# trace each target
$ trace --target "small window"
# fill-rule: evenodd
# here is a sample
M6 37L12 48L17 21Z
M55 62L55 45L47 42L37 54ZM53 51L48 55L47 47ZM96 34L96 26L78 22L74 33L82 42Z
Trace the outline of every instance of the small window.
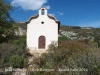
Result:
M45 14L44 9L42 9L41 14L44 15Z
M41 23L42 24L44 24L43 20Z

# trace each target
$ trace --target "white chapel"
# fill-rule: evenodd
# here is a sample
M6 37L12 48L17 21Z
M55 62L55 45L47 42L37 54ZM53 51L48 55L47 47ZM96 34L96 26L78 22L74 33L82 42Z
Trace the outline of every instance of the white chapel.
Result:
M27 41L26 39L27 43L27 48L28 48L30 53L43 53L47 51L45 50L47 50L49 45L50 45L52 41L57 42L58 40L58 34L60 26L60 22L54 17L48 14L48 10L44 7L43 7L38 10L38 14L37 15L32 17L26 22L27 26Z

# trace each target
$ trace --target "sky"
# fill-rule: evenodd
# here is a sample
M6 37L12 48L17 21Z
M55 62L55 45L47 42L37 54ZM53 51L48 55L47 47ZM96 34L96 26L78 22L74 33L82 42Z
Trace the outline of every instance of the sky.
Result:
M100 28L100 0L6 0L6 2L10 3L13 7L14 11L10 11L10 14L13 19L17 22L24 22L28 21L28 19L32 16L34 16L38 14L38 9L42 7L42 6L47 8L48 10L48 14L53 15L56 19L60 21L61 25L75 26L86 27L91 27Z

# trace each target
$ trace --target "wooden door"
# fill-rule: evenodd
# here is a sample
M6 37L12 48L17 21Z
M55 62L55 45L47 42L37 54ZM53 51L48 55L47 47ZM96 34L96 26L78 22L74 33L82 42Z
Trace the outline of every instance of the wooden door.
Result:
M38 42L39 40L38 44L38 48L41 49L45 49L45 36L40 36Z

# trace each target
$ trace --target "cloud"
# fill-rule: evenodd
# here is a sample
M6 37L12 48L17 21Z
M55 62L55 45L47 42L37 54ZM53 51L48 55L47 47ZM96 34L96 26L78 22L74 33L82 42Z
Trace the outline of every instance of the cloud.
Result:
M50 6L44 6L48 9L50 9Z
M55 14L54 14L50 14L48 15L55 16Z
M56 12L60 15L63 15L63 12Z
M78 26L85 27L96 27L94 28L100 27L100 20L96 21L94 21L83 23L79 23Z
M58 14L61 15L63 15L63 13Z
M27 10L36 10L40 8L46 3L47 3L48 0L12 0L11 3L12 6L19 7L19 5L22 9ZM48 10L49 8L50 10L50 6L46 6Z

